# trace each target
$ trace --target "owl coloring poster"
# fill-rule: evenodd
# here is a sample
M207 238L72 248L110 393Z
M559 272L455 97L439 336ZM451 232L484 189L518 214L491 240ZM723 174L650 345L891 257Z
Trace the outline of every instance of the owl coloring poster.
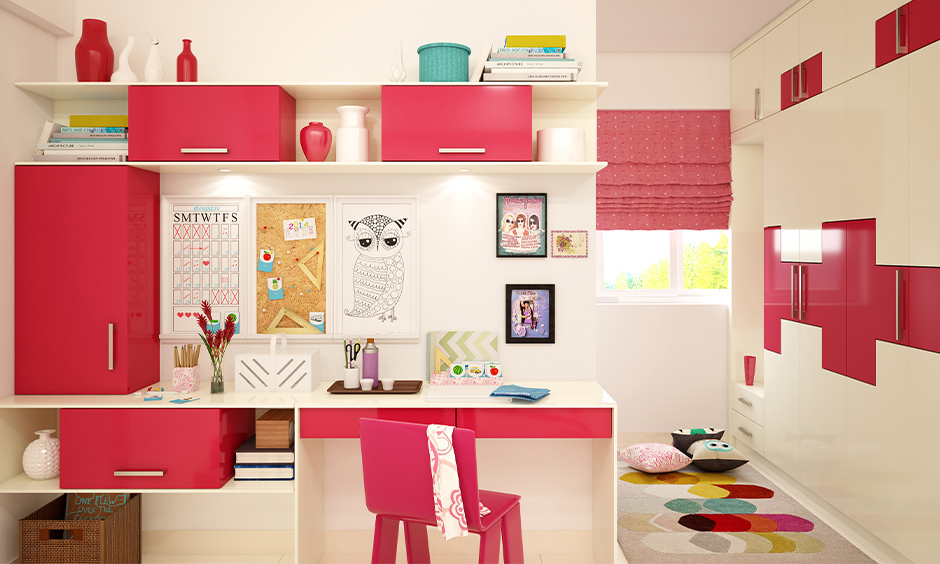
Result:
M338 315L341 319L343 333L369 335L390 335L413 336L417 334L418 314L417 285L418 279L417 256L417 199L413 197L367 198L350 198L336 199L339 218L337 224L342 262L340 270L342 296Z

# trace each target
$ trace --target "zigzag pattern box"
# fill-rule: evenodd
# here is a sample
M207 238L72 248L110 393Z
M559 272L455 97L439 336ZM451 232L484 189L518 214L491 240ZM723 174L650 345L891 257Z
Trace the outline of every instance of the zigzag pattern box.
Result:
M438 331L427 333L427 379L433 385L501 385L502 379L498 366L498 356L497 351L498 333L494 331ZM451 369L464 363L473 363L474 371ZM477 373L476 365L480 365L479 375L472 375ZM496 367L494 375L492 364Z

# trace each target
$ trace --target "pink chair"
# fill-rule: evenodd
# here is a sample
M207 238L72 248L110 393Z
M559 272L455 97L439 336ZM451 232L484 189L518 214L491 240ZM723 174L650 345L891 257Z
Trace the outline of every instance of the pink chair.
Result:
M362 418L360 422L360 436L365 494L367 509L376 515L372 564L391 564L395 562L400 521L404 523L408 564L430 564L427 526L437 526L435 514L426 425ZM461 491L469 531L480 536L479 562L497 564L499 560L500 537L503 537L503 560L505 564L523 564L523 548L521 531L520 496L478 489L474 431L465 429L454 429L453 438ZM480 502L490 510L489 514L481 517L478 510Z

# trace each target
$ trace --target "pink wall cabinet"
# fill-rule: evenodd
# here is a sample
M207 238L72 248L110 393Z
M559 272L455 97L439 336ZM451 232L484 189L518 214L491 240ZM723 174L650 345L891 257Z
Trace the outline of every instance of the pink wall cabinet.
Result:
M254 409L162 408L116 409L61 409L60 414L60 487L83 489L120 489L221 488L234 474L235 449L254 433Z
M17 166L15 170L15 271L17 275L15 294L15 394L126 394L159 381L159 329L158 252L160 175L124 166Z
M478 86L423 85L419 86L382 86L382 161L532 161L532 101L531 86Z
M814 96L822 92L823 82L823 62L822 53L819 53L780 75L781 88L781 109L785 109Z
M883 65L909 53L940 40L940 3L935 0L913 0L877 20L875 24L875 47L876 67Z
M129 161L294 161L296 156L296 101L279 86L213 86L177 85L149 86L130 86L128 90L129 147Z
M940 40L940 3L935 0L914 0L906 5L909 15L908 25L909 35L909 50L912 52L925 46Z

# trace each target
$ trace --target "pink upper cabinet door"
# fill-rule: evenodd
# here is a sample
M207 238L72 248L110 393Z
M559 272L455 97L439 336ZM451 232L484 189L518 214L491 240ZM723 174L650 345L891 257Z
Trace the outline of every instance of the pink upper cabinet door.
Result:
M909 15L909 48L911 52L937 41L940 40L940 3L936 0L914 0L905 6L905 15Z
M423 85L419 86L382 86L382 161L532 161L532 103L530 86L484 86Z
M153 86L129 86L128 103L129 135L129 161L294 161L296 156L295 100L279 86L209 86L179 85Z
M909 52L910 4L906 4L878 19L875 23L875 67L881 66L894 60Z

